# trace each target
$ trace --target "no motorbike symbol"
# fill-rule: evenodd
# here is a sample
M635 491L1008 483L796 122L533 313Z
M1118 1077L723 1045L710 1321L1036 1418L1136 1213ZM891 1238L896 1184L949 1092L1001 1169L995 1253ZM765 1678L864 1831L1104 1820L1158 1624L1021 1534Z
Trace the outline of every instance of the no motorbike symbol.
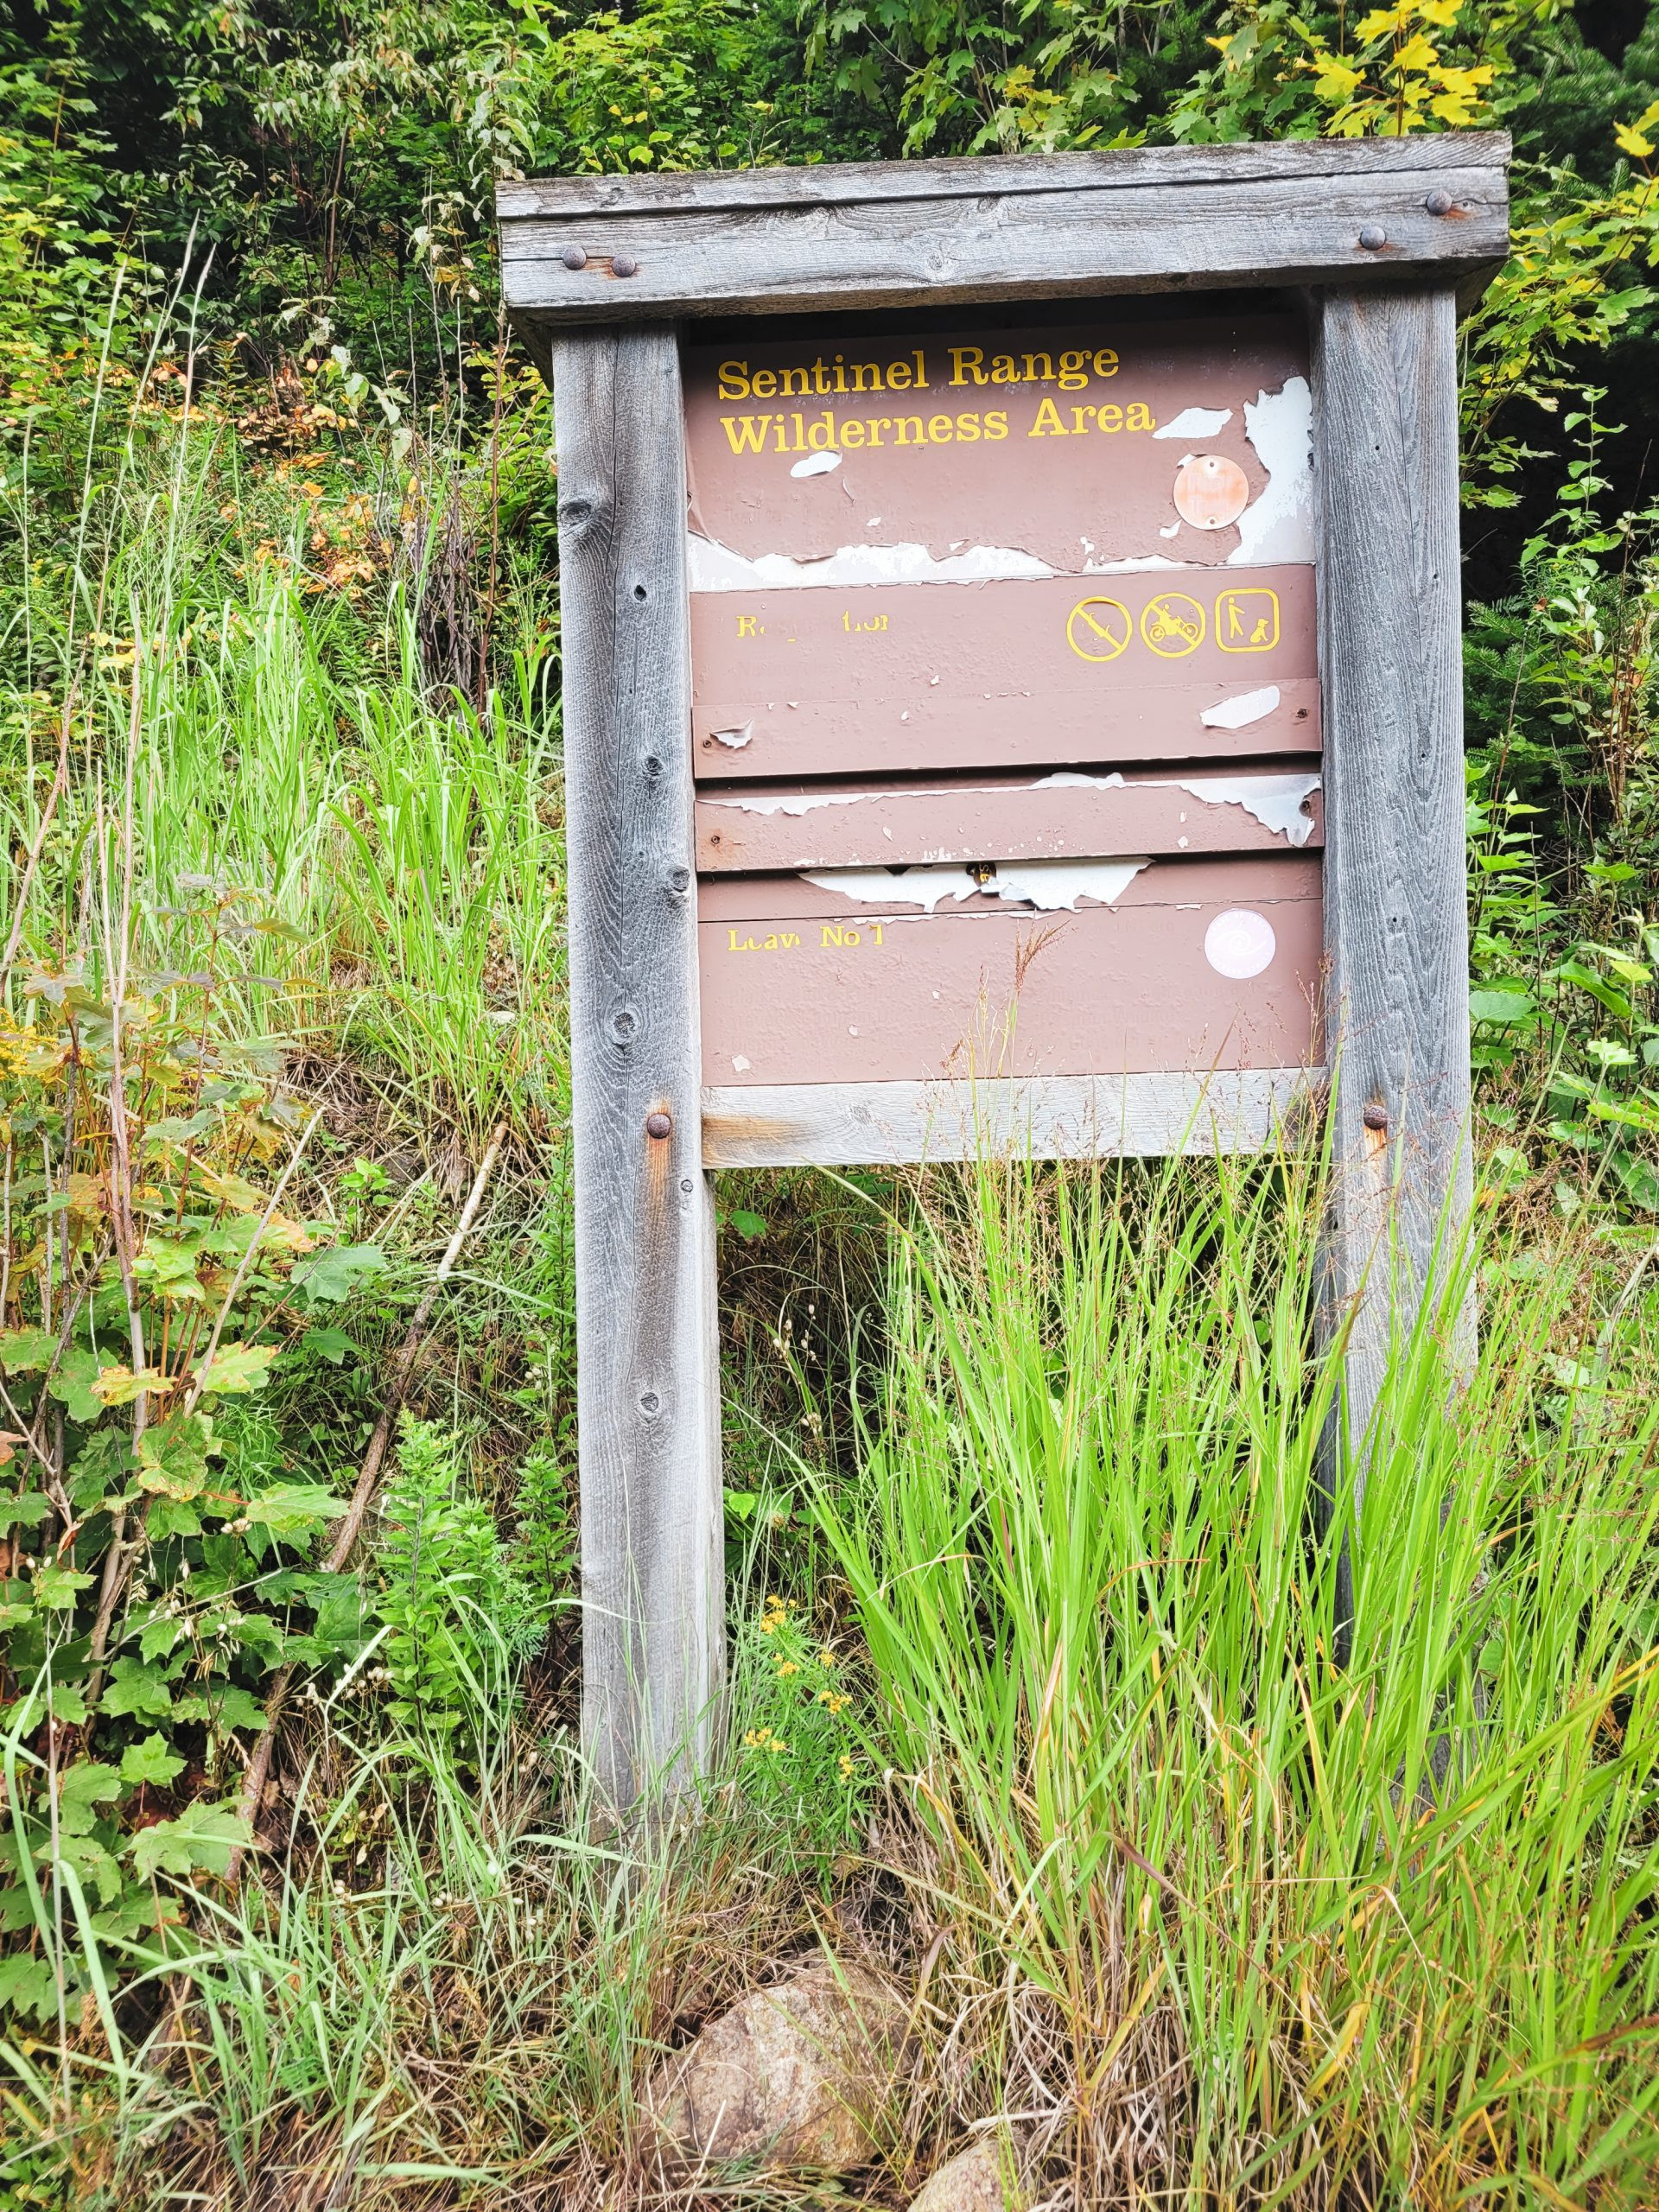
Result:
M1119 601L1108 597L1090 597L1079 601L1071 610L1067 625L1067 640L1073 652L1088 662L1107 662L1115 659L1125 650L1134 633L1134 620L1128 608Z

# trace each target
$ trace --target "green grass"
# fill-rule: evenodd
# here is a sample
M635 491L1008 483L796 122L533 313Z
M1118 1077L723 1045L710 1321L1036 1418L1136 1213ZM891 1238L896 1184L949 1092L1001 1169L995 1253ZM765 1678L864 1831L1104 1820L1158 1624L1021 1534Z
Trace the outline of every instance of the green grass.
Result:
M27 632L28 681L13 694L22 741L0 805L9 915L22 893L20 855L42 845L24 918L22 968L98 956L83 940L92 856L116 819L130 751L134 788L136 957L165 971L228 966L221 1020L243 1035L352 1053L393 1086L409 1115L475 1153L495 1122L535 1138L563 1127L569 1110L563 1031L563 841L556 688L533 591L508 594L504 684L479 709L433 678L423 658L418 569L362 604L320 589L305 529L289 514L261 556L253 494L244 514L232 459L211 429L180 433L167 494L140 501L111 486L97 506L100 543L67 547L67 570L23 591L15 627ZM399 527L395 485L346 497L358 537ZM67 711L68 790L49 800ZM442 479L429 499L476 496Z
M1395 1347L1371 1435L1363 1506L1319 1537L1318 1445L1337 1376L1310 1358L1319 1185L1305 1161L1154 1178L986 1166L898 1243L888 1307L893 1356L867 1412L856 1500L826 1498L825 1519L864 1634L880 1715L870 1752L893 1764L914 1840L914 1878L945 1939L930 1994L941 2034L969 1998L982 2007L982 2093L1033 2106L1032 2152L1093 2203L1124 2201L1126 2144L1148 2202L1421 2203L1636 2202L1659 2152L1659 1950L1652 1941L1659 1708L1654 1344L1628 1327L1585 1354L1573 1267L1491 1264L1479 1364L1458 1373L1457 1281ZM1332 1662L1336 1552L1346 1535L1355 1560L1352 1662Z

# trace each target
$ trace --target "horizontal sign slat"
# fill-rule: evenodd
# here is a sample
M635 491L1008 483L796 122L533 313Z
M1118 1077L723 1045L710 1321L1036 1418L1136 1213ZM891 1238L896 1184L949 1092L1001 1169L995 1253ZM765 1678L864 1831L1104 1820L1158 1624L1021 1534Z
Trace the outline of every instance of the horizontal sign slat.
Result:
M765 327L713 346L689 346L684 354L693 590L785 582L777 570L793 565L797 582L851 582L867 563L874 579L898 582L930 566L938 578L1101 573L1113 564L1268 565L1313 560L1310 364L1305 329L1289 316L1259 314L1223 321L1127 312L1118 302L1078 318L1012 329L983 324L900 335L767 338Z
M1179 779L1057 772L1038 779L982 779L947 785L752 786L740 792L701 793L696 808L697 866L705 874L1146 854L1269 852L1322 844L1318 768L1268 762L1221 775L1197 768Z
M1212 283L1306 283L1474 270L1503 259L1507 249L1507 197L1501 169L1483 165L1322 177L1264 178L1245 194L1230 182L1084 188L1067 194L1021 194L642 213L514 218L502 226L502 260L507 297L515 312L565 323L767 311L868 308L1132 292L1203 275ZM1424 198L1436 186L1450 195L1454 214L1428 213ZM575 247L589 257L574 270L559 257ZM625 278L611 273L617 255L636 264ZM1362 246L1360 231L1382 232L1381 246Z
M1319 749L1313 570L1300 568L1151 572L941 586L927 584L694 594L691 603L694 762L700 776L779 778L805 774L1165 759L1198 760Z
M1024 886L1039 905L1014 905L918 870L893 880L891 895L872 870L859 880L717 879L704 885L699 927L704 1083L715 1084L937 1079L946 1076L1090 1074L1296 1065L1312 1057L1321 954L1319 862L1313 858L1156 863L1035 864ZM918 899L934 899L934 912L917 912Z
M1222 1154L1263 1149L1320 1085L1324 1071L1284 1068L1201 1073L1157 1071L1124 1076L735 1087L717 1084L702 1091L702 1159L707 1168L887 1164L994 1157L1069 1158Z
M1290 178L1312 185L1330 176L1429 172L1508 162L1511 143L1506 132L1460 131L1400 139L1294 140L1127 149L1098 153L1001 156L787 166L758 169L577 175L503 181L497 188L497 211L505 229L521 219L629 212L639 214L958 196L981 200L988 196L1217 183L1241 186L1268 178Z

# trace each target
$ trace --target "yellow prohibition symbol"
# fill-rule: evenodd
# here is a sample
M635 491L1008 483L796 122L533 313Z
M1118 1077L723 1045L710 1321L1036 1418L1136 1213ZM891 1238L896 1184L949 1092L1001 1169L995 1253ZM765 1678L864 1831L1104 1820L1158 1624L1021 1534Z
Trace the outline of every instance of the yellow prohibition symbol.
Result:
M1180 658L1191 653L1203 642L1206 626L1205 612L1198 601L1182 593L1165 591L1149 600L1141 617L1141 632L1148 648L1163 658Z
M1067 620L1067 641L1074 653L1086 661L1099 663L1114 660L1125 650L1133 637L1134 620L1128 608L1118 600L1104 596L1086 598L1074 606Z

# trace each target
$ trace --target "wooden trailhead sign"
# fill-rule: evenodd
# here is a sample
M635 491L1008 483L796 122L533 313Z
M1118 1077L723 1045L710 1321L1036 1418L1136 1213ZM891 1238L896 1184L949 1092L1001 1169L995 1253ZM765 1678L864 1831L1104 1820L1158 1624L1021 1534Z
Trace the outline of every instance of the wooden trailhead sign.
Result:
M1389 1347L1391 1285L1427 1288L1438 1235L1470 1190L1454 328L1459 311L1507 252L1506 139L1446 137L509 183L498 194L507 307L553 385L559 474L575 1180L585 1738L601 1788L620 1805L701 1770L717 1735L723 1674L722 1524L712 1176L723 1166L938 1160L1004 1146L1044 1156L1258 1149L1300 1093L1328 1092L1337 1166L1326 1304L1348 1329L1344 1416L1362 1438Z

